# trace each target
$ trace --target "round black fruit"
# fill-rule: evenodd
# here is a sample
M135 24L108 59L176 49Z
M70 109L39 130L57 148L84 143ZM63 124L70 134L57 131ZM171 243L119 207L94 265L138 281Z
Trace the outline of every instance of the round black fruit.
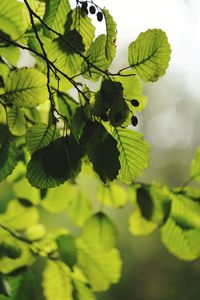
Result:
M132 116L131 121L131 122L133 126L137 126L138 122L138 118L136 116Z
M135 99L133 99L132 98L131 103L134 107L138 107L139 105L139 101Z
M93 5L89 7L89 10L91 14L95 14L96 10L95 6Z
M97 19L100 23L103 19L103 15L102 12L99 11L97 14Z

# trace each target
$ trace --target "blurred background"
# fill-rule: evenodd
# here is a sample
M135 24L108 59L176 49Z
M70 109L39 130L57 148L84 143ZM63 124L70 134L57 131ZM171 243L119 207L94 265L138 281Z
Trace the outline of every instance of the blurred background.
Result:
M149 182L155 180L170 186L181 185L188 179L189 165L195 151L196 147L200 145L200 136L199 132L200 124L200 36L199 32L200 24L200 0L140 0L136 1L126 0L121 1L111 0L99 0L94 2L100 6L108 8L118 25L117 54L112 66L113 71L128 65L127 59L128 55L128 46L130 42L136 39L140 32L152 28L161 28L166 32L172 49L170 65L165 76L156 83L144 84L144 93L148 98L148 105L144 112L138 115L139 121L138 130L144 133L145 139L151 144L151 159L149 168L139 180ZM98 297L102 300L196 300L200 299L200 260L188 263L181 261L170 255L160 242L159 231L147 237L133 237L128 231L128 217L132 209L130 204L123 209L115 211L108 209L108 214L113 216L120 232L120 246L124 263L121 281L107 292ZM6 187L1 185L1 191L0 200L10 196ZM97 33L102 33L105 29L103 24L96 22ZM75 0L71 0L71 5L75 6Z

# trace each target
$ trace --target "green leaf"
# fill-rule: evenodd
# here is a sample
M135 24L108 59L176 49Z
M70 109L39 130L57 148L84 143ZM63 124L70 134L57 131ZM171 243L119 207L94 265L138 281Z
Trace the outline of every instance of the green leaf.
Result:
M126 203L128 199L127 198L127 194L124 188L117 183L111 183L111 184L107 186L105 185L99 184L97 192L97 196L96 194L98 200L105 205L115 208L119 208L123 207Z
M51 61L54 61L54 65L61 71L68 76L72 77L74 75L80 72L81 68L81 64L83 60L83 58L77 53L73 50L63 41L59 39L54 39L52 43L46 46L48 50L48 56Z
M81 72L85 78L95 81L99 79L102 74L103 73L95 68L96 67L103 71L107 70L110 64L110 63L106 57L105 49L106 45L106 35L102 35L104 34L98 36L86 54L86 57L88 57L88 62L84 61L82 65L82 69ZM91 63L92 65L88 64ZM94 65L95 67L91 66Z
M139 206L142 215L146 220L155 222L156 223L160 225L164 223L166 220L170 212L171 204L171 198L172 198L171 194L167 188L166 186L163 186L159 184L154 184L148 187L139 187L137 190L137 202Z
M1 254L2 254L10 258L15 259L20 257L21 255L21 249L15 245L10 244L5 242L3 242L0 246L1 250Z
M139 76L135 75L135 76L130 74L133 74L129 71L131 70L125 70L122 72L120 73L124 76L116 76L114 77L116 81L121 83L123 88L123 94L124 100L125 98L130 111L134 114L137 112L142 111L145 107L147 103L147 97L142 94L142 85ZM136 107L135 107L132 105L130 100L133 100L131 99L136 99L139 103L140 104Z
M171 218L169 218L165 225L161 228L161 238L163 243L169 251L171 253L181 259L188 261L194 260L200 256L200 228L194 229L186 230L182 228Z
M85 193L79 189L77 189L75 188L70 191L72 192L68 194L67 203L68 201L67 209L66 211L69 216L77 226L82 226L88 218L89 217L91 216L92 212L92 207L89 199L86 193Z
M44 22L51 28L59 33L63 35L65 30L65 28L66 18L71 9L70 6L70 5L68 0L52 0L46 2L46 9L44 17ZM44 31L45 35L52 37L57 37L55 34L49 31L47 30L49 29L44 28Z
M7 281L2 278L2 275L0 278L0 295L2 295L6 296L6 297L10 296L10 287ZM1 296L0 297L1 300Z
M71 122L73 116L75 112L77 107L78 107L78 103L76 103L74 99L68 94L60 93L58 93L58 100L57 98L58 104L58 109L60 113L64 116Z
M46 231L46 229L43 224L35 224L31 226L30 226L26 229L25 234L26 238L30 241L38 241L45 237Z
M16 106L12 106L7 108L7 119L8 127L10 131L13 135L19 136L23 136L25 134L26 130L26 122L23 111Z
M62 183L68 179L74 178L80 171L81 163L80 158L80 151L79 146L72 136L66 136L58 139L52 142L46 147L34 152L30 161L27 168L27 177L31 185L41 189L53 187L57 186Z
M145 168L147 168L149 159L149 147L148 143L143 140L143 135L130 129L126 129L116 128L113 135L117 141L118 145L119 152L120 150L120 155L119 160L120 158L121 168L119 174L119 178L126 183L130 183L134 181L137 177L141 175Z
M158 29L150 29L145 32L141 33L136 40L131 43L130 42L128 56L129 63L132 69L139 75L142 80L147 81L153 81L151 82L157 81L160 77L164 75L168 66L170 58L171 51L166 34L162 30Z
M19 2L15 0L9 0L9 2L6 0L1 0L0 5L0 25L1 31L8 35L14 40L16 39L23 34L26 28L25 15L23 10L24 4Z
M72 295L72 289L71 276L69 268L62 262L58 261L48 261L45 269L43 273L43 282L42 282L45 298L47 300L65 300L63 299L69 300L73 300Z
M135 236L144 236L149 234L153 232L158 226L159 225L151 221L149 221L143 217L139 208L140 207L136 207L134 210L133 214L130 216L129 221L129 231Z
M118 250L114 248L108 251L102 251L102 248L98 248L92 245L92 241L88 245L82 239L78 239L78 250L79 248L78 257L78 264L84 273L87 277L94 291L103 291L107 290L112 283L117 283L120 277L121 271L121 265L122 265L119 254Z
M176 221L176 223L184 229L187 229L200 228L200 203L199 203L181 195L173 195L172 198L172 204L170 216Z
M59 255L62 261L70 267L72 268L76 263L77 261L77 250L75 240L73 236L71 235L60 235L56 240L58 247L58 249Z
M0 214L0 222L9 227L18 230L26 229L28 226L33 225L37 223L39 219L39 214L38 210L34 207L27 207L20 204L17 200L12 200L14 201L9 202L6 212L2 214Z
M106 56L110 63L111 62L112 62L116 52L116 46L115 42L116 42L117 31L116 27L117 28L116 22L115 22L107 9L103 9L102 11L104 15L106 26L106 33L107 31L106 38L106 43L105 50Z
M95 36L95 28L92 23L90 18L78 7L77 6L72 12L71 16L72 22L70 26L70 30L74 30L74 29L78 32L79 32L82 37L83 44L85 45L85 50L89 49L92 43Z
M196 151L196 152L193 159L191 163L190 171L191 177L198 181L199 183L200 179L200 146Z
M83 299L92 300L97 300L94 293L92 291L87 285L82 282L78 280L73 280L73 285L74 289L73 294L74 300L85 300Z
M85 134L85 139L87 139L86 152L89 158L93 165L94 169L100 177L103 182L111 181L117 177L120 167L119 158L119 152L117 148L117 144L115 140L107 131L102 125L96 122L91 122L86 129Z
M18 69L10 72L5 85L6 96L7 100L15 105L20 108L22 107L27 108L33 108L44 102L48 99L48 94L46 84L47 86L47 80L45 75L37 70L32 68L24 68Z
M88 219L84 225L82 231L82 238L86 244L92 244L93 247L99 249L103 249L103 251L107 251L115 247L118 239L118 233L116 228L111 219L108 217L103 213L99 212Z
M18 180L12 184L12 189L14 194L16 198L23 199L30 201L30 204L37 205L39 204L40 200L40 191L32 186L30 184L26 178L24 176L22 179Z
M0 182L7 178L7 176L11 174L17 164L18 152L18 151L14 142L6 126L1 124L0 125Z
M0 272L4 274L9 274L9 273L14 271L25 266L29 266L32 265L35 259L35 258L31 253L29 247L24 242L20 241L15 238L10 236L7 232L7 234L3 234L5 233L1 231L0 233L1 235L1 239L2 239L7 243L8 243L13 246L19 248L21 252L21 255L17 258L14 259L7 256L4 256L0 258ZM16 298L12 299L14 300Z
M43 123L37 123L37 124L31 127L27 132L26 137L26 141L27 147L31 154L32 154L36 151L47 146L53 141L57 138L59 137L57 130L56 132L56 128L54 124L47 125Z
M5 45L5 47L4 48L2 43L2 45L0 44L1 45L0 50L0 56L1 56L8 62L12 65L16 67L17 67L17 64L20 58L20 49L14 46L10 45Z

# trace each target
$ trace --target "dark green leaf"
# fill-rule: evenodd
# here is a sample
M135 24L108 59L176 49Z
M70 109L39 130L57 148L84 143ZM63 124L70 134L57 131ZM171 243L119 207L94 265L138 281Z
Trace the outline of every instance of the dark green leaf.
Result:
M86 143L86 152L89 158L93 165L94 169L100 177L104 183L114 180L117 176L120 168L119 158L119 152L117 148L117 144L115 140L107 131L102 125L96 122L89 122L86 126L86 128L83 135Z
M32 154L36 151L47 146L54 140L59 137L58 133L55 126L52 123L51 125L47 125L43 123L37 123L37 124L33 126L27 131L26 138L27 147L31 154Z
M18 152L18 151L14 142L6 126L1 124L0 125L0 182L4 180L7 176L11 174L17 164Z
M75 240L73 236L71 235L60 235L56 240L58 246L58 250L61 260L65 263L72 268L76 263L77 261L77 250Z

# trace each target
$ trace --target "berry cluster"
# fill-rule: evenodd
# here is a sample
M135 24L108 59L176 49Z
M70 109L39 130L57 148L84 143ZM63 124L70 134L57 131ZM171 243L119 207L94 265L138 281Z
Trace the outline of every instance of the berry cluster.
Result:
M78 4L84 12L88 15L89 13L92 14L96 14L97 19L100 23L103 19L103 14L100 10L98 6L92 2L88 1L78 1ZM87 4L90 3L90 5Z
M138 118L137 117L133 115L131 119L131 122L133 126L137 126L138 122ZM139 101L137 99L133 99L132 98L131 103L134 107L138 107L139 105Z

